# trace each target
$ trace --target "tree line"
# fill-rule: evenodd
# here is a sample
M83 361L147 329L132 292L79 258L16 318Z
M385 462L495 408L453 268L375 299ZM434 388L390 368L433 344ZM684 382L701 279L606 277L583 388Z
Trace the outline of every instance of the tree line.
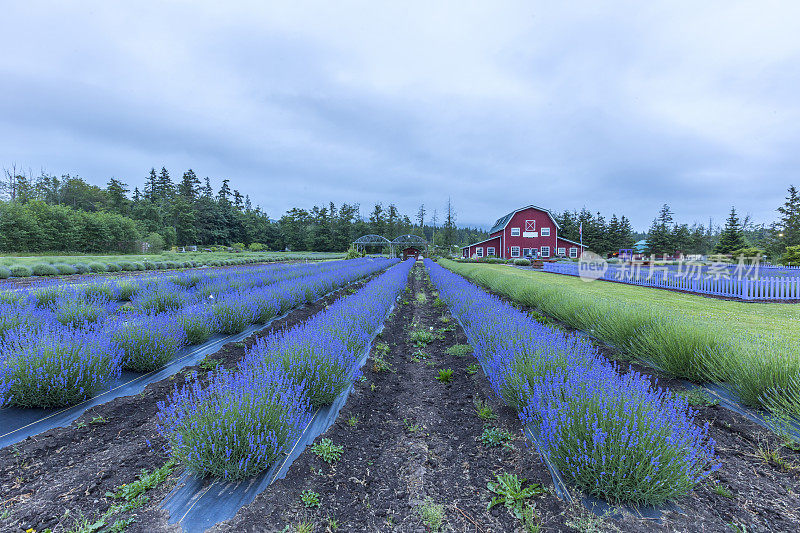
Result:
M219 190L214 190L208 177L202 180L190 168L175 182L166 168L150 170L142 190L112 177L104 187L89 184L79 176L40 174L36 178L13 167L5 170L0 187L0 250L7 252L133 252L145 241L157 249L174 246L195 245L201 246L242 244L246 246L257 244L271 250L345 251L355 239L366 234L379 234L391 240L399 235L414 233L443 246L461 245L485 238L486 232L476 228L465 228L456 226L456 213L449 199L442 213L434 209L428 218L428 209L423 204L412 220L394 204L377 203L364 215L358 203L328 204L307 209L297 207L289 210L278 220L273 220L258 206L253 205L249 196L232 187L229 179L223 179Z
M777 220L769 224L754 224L749 216L740 217L735 207L732 207L722 227L713 227L710 221L708 226L679 224L675 223L671 208L665 204L653 222L647 234L647 252L658 255L679 252L686 254L726 254L751 256L765 255L772 261L777 262L782 260L794 262L787 257L800 253L800 202L800 195L792 184L788 189L784 204L776 208L779 215Z

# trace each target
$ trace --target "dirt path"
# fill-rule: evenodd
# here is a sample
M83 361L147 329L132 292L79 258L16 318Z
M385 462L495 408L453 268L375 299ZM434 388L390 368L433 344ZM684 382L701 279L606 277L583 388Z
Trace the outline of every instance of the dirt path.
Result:
M442 531L499 532L522 531L520 523L501 505L486 511L493 495L486 487L497 473L510 472L548 487L553 483L536 453L526 447L515 412L489 399L497 418L489 424L513 433L512 449L485 446L478 440L486 425L476 414L474 400L487 400L491 390L481 371L469 376L466 368L476 362L473 356L447 355L446 348L467 342L465 336L443 307L434 307L434 296L423 277L424 269L418 265L412 273L409 289L375 346L365 369L365 381L358 382L334 425L315 442L327 438L344 449L340 460L329 466L308 448L292 466L286 478L273 484L229 521L219 525L213 531L261 532L266 531L295 531L302 522L315 523L315 531L359 532L398 531L421 532L433 530L424 524L420 513L426 503L442 505L443 519ZM564 504L550 494L533 498L543 531L570 530L564 524ZM436 332L437 339L421 347L410 340L412 331ZM319 508L305 508L300 494L307 489L319 494ZM453 381L446 385L435 379L440 369L453 369ZM381 358L391 366L389 370L378 371Z
M196 371L205 376L205 371L198 366L190 366L167 379L151 384L139 395L118 398L89 410L69 427L50 430L0 450L0 532L26 531L31 528L40 533L47 528L53 528L55 533L67 531L82 519L92 522L118 500L107 498L105 494L135 480L142 469L153 470L163 466L169 458L164 449L165 441L157 432L155 422L158 402L164 400L176 386L181 386L189 373ZM225 367L232 367L244 354L244 348L260 336L297 324L320 311L337 299L358 290L371 277L331 294L313 304L301 307L240 343L229 343L209 358L220 360ZM147 493L147 503L134 511L136 521L125 531L168 531L166 513L158 509L157 505L170 489L178 473L177 469L168 480Z

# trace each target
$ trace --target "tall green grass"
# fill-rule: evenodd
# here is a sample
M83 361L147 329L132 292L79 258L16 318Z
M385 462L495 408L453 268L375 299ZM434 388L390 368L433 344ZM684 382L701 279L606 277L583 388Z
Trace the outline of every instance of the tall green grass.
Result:
M441 260L442 265L492 291L523 305L532 307L572 328L583 331L615 348L626 357L643 362L668 374L698 382L710 381L723 384L749 406L764 408L800 419L800 341L794 337L799 329L786 320L786 338L775 338L759 331L762 314L764 327L775 328L771 315L752 304L737 302L715 302L716 309L721 304L731 304L715 316L715 308L704 305L700 296L693 300L680 296L680 305L670 306L666 296L656 303L647 300L653 290L627 286L620 290L613 284L598 281L590 284L574 279L560 283L559 275L530 272L520 273L507 267L464 263ZM749 328L742 331L741 323L746 320ZM752 309L756 317L747 317L748 309Z

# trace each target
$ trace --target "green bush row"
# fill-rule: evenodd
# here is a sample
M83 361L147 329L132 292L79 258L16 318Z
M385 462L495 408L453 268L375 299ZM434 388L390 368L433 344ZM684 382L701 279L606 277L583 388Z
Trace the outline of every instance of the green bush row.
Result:
M160 261L132 261L122 260L115 262L102 262L94 261L87 263L68 264L64 263L38 263L30 266L22 265L12 265L8 267L0 267L0 279L6 279L10 277L52 276L82 274L87 273L126 272L150 270L162 270L210 266L214 267L223 266L232 266L264 262L273 262L288 259L288 257L272 256L258 256L229 259L212 259L199 261L195 260L179 261L172 260Z

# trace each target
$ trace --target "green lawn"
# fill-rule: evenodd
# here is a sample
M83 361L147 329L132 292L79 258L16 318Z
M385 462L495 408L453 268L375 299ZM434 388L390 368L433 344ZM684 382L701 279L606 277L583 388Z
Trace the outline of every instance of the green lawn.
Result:
M482 265L471 266L500 273L509 278L580 293L594 298L614 301L622 304L648 307L658 313L676 314L704 324L721 327L724 333L733 337L740 337L753 334L770 336L788 343L800 344L800 305L777 303L749 303L727 300L723 300L653 288L601 281L586 282L577 277L519 269L506 265Z

